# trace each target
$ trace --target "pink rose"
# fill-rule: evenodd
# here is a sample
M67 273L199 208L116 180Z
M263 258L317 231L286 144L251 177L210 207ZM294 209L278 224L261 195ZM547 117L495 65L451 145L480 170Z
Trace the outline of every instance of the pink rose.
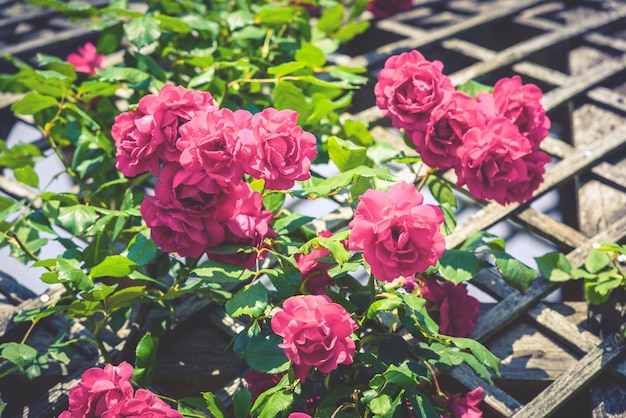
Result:
M355 351L355 343L350 337L351 333L357 329L357 325L350 315L342 306L332 302L326 295L308 295L288 298L283 305L283 310L276 313L271 320L272 331L284 338L283 343L278 346L283 348L288 359L292 361L294 370L297 378L304 382L308 374L313 367L317 367L322 373L328 373L336 369L339 364L352 364Z
M265 189L286 190L292 187L296 181L302 181L310 178L310 166L317 153L315 135L302 130L297 124L298 114L290 110L279 110L268 108L253 116L251 122L251 129L256 140L255 146L252 151L250 163L246 168L246 172L255 178L265 180Z
M463 143L462 139L465 133L472 127L485 128L485 119L481 112L475 99L461 92L446 92L444 101L432 110L425 130L407 131L418 152L426 164L443 170L459 166L459 158L456 151Z
M308 254L296 254L295 259L302 274L304 287L309 294L320 295L325 293L331 278L328 274L328 269L334 266L334 264L320 261L319 259L329 256L330 252L325 248L321 247L312 249ZM333 235L330 231L321 231L318 235L322 237L329 237Z
M303 412L293 412L287 417L290 418L312 418L311 415L308 414Z
M133 398L127 398L118 403L115 407L104 413L101 417L104 418L180 418L184 417L181 413L173 409L153 393L147 390L138 389Z
M469 392L463 397L458 394L448 397L448 399L442 402L438 400L439 403L450 411L451 415L443 414L442 413L441 418L482 418L482 412L478 407L484 396L484 389L480 386Z
M116 145L117 168L126 176L132 177L149 171L156 175L158 173L160 165L160 159L157 154L158 144L153 140L152 133L153 117L138 110L134 110L127 113L122 113L116 117L111 133Z
M152 240L166 252L175 253L185 257L197 257L201 255L209 248L222 244L225 238L224 228L210 212L204 215L199 215L181 210L175 206L162 202L154 196L145 196L140 208L141 214L150 230Z
M130 382L133 372L133 368L130 364L123 362L118 366L114 366L110 364L105 365L104 369L98 368L91 368L85 371L81 376L81 381L69 391L69 409L60 416L76 418L99 417L107 411L112 409L118 404L128 398L132 398L133 394L133 389Z
M154 189L156 198L164 205L172 205L181 210L194 214L198 216L207 215L213 210L229 191L230 187L221 185L214 179L206 175L204 171L198 171L186 170L177 163L169 163L164 165L156 183Z
M375 18L382 18L394 15L402 11L408 10L413 7L413 0L370 0L367 5L367 10L370 11Z
M401 181L391 187L387 193L372 189L362 195L353 219L349 225L351 230L348 245L350 250L363 250L363 256L371 267L372 274L379 280L389 282L401 276L411 276L419 272L423 272L431 266L435 265L445 249L445 241L439 229L445 217L437 206L423 204L423 195L416 190L414 186Z
M92 75L96 75L96 69L104 69L103 63L104 65L105 56L97 53L96 47L91 42L87 42L84 46L78 48L78 53L71 53L66 57L66 62L72 64L77 72L87 73Z
M442 73L443 65L440 61L427 61L419 51L414 50L397 55L391 56L386 62L383 69L378 73L378 81L375 86L376 104L381 109L383 116L389 116L394 126L398 128L404 128L409 131L425 131L431 111L442 102L446 91L453 92L454 88L449 78Z
M167 84L162 87L158 95L148 95L139 100L138 110L153 117L152 132L153 141L158 145L158 155L163 161L174 162L179 161L180 151L176 145L179 138L179 127L193 119L195 114L201 110L206 111L214 109L214 102L211 93L190 90L183 87Z
M180 128L180 138L176 144L180 152L180 164L187 169L196 171L203 170L207 175L223 184L228 182L239 183L243 178L245 162L255 141L247 127L252 116L249 111L239 110L234 112L226 108L198 112L194 118Z
M541 142L546 136L551 125L550 119L546 116L546 112L540 102L543 94L540 88L533 84L529 84L523 85L520 76L517 75L511 78L501 78L494 86L493 94L495 115L504 117L515 124L519 129L520 133L529 139L534 150L538 150Z
M265 238L273 238L277 235L270 225L274 213L268 210L263 210L261 193L253 190L248 183L243 182L239 185L233 186L230 192L224 195L216 209L214 217L225 229L225 241L229 243L240 243L261 249L265 244ZM209 253L210 257L217 260L234 264L249 268L253 267L257 258L256 251L245 254L240 253L232 255Z
M429 279L426 285L422 287L422 295L427 301L426 308L431 309L438 308L440 319L440 333L446 335L457 337L466 337L470 335L474 328L480 312L480 304L478 300L468 294L466 283L461 283L456 285L450 282L445 282L442 284L433 279Z
M116 145L117 168L127 176L134 176L149 171L157 175L162 162L179 162L180 152L176 145L179 138L178 130L180 125L192 119L196 112L213 108L213 99L210 93L188 90L183 87L166 84L157 95L149 94L140 99L137 109L118 115L112 128L112 135Z
M543 180L544 166L552 159L541 151L534 150L529 140L525 136L521 135L517 126L501 116L490 121L485 129L473 128L468 131L463 138L464 145L459 148L460 165L456 167L456 171L458 179L457 185L466 184L471 194L480 199L492 199L501 204L505 204L513 202L522 202L532 197L533 192L537 189Z

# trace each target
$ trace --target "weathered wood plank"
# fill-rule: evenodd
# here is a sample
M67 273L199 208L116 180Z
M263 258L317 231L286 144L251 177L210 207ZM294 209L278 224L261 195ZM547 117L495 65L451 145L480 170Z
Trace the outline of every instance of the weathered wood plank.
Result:
M556 380L538 396L518 411L513 414L513 418L527 418L536 417L544 418L552 414L562 405L592 381L598 374L604 370L626 350L626 344L618 344L616 338L610 337L599 346L591 351L586 355L571 369Z

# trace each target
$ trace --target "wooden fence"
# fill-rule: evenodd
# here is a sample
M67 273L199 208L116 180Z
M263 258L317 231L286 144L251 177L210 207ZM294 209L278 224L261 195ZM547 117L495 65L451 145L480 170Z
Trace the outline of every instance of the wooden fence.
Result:
M390 55L418 48L428 59L441 59L456 85L472 78L491 85L500 77L521 74L525 82L535 82L546 92L543 102L553 123L551 134L541 147L556 160L545 175L545 181L530 203L505 205L472 203L481 207L447 239L448 248L457 247L472 234L506 221L546 240L565 253L572 266L581 266L596 241L625 241L626 232L626 2L605 0L462 0L454 1L420 0L411 11L374 21L370 30L329 58L341 64L366 66L373 81L357 95L356 106L346 117L367 121L375 138L399 145L403 141L374 105L373 90L376 74ZM539 277L525 293L508 286L496 271L486 269L471 282L498 302L484 305L473 336L502 358L502 376L492 387L466 367L455 367L447 377L468 388L484 387L487 416L542 417L546 416L603 417L626 416L626 358L612 331L586 319L591 316L576 284L563 289L564 302L556 304L541 301L559 286ZM155 382L175 397L218 389L225 402L241 383L246 365L223 349L241 327L218 308L200 297L184 300L175 311L177 325L163 341L159 354L161 367ZM61 55L91 36L83 26L68 23L53 12L24 6L18 1L0 0L0 52L30 59L37 51L57 49ZM1 400L9 404L4 416L46 417L63 408L67 392L86 367L103 363L93 348L80 345L69 369L49 371L49 376L38 381L36 388L22 377L12 375L0 381ZM0 292L5 296L0 307L0 333L5 341L23 330L9 320L16 312L50 302L62 292L55 287L37 296L5 272L0 259ZM5 138L14 122L7 110L14 96L0 96L0 136ZM537 202L543 195L558 190L560 216L543 212ZM52 316L31 338L44 342L53 338L61 322ZM6 176L0 175L0 191L14 197L32 197ZM324 217L331 227L345 224L341 207ZM122 351L125 335L111 335L106 343ZM616 317L616 327L625 320L624 300ZM88 332L76 323L71 333L78 336Z

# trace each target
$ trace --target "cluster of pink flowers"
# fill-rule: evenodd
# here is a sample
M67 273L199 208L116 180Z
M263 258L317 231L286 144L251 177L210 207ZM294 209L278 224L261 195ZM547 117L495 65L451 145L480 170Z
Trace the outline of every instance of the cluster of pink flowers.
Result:
M153 196L146 196L141 206L142 216L151 230L152 239L166 251L193 258L208 252L215 258L249 267L256 257L253 253L243 258L213 254L210 249L225 243L239 243L256 247L262 246L266 238L275 236L270 224L273 214L262 207L262 196L243 180L245 175L264 180L265 189L287 190L296 182L310 178L310 165L317 152L315 136L296 125L298 113L293 111L268 108L254 115L247 111L216 107L210 93L190 90L168 84L163 87L158 95L147 95L139 101L137 109L118 115L111 131L117 148L117 167L128 177L151 171L158 177Z
M443 418L482 418L483 412L477 407L482 401L484 397L484 389L480 386L469 392L464 396L457 394L451 396L448 393L448 399L444 400L437 399L440 404L446 407L450 413L450 415L445 414L440 416Z
M363 256L370 266L372 274L379 280L390 282L401 276L407 277L422 272L435 265L445 250L445 241L440 229L444 219L442 211L435 205L423 204L423 195L411 184L400 182L392 186L387 193L371 189L362 195L353 219L349 225L351 230L348 246L352 250L363 250Z
M97 53L96 47L91 42L87 42L84 46L78 47L78 51L75 53L70 53L66 59L66 61L74 66L76 71L86 73L92 75L96 74L96 69L104 69L104 64L105 56Z
M440 61L428 61L416 50L389 57L378 76L378 82L375 87L376 102L384 116L390 117L394 126L405 131L423 160L429 166L444 169L454 169L458 178L457 186L466 185L471 193L478 198L494 200L502 204L527 201L542 182L546 164L551 161L550 157L539 149L541 141L547 136L550 121L540 103L542 91L533 84L522 84L520 77L502 78L495 85L492 93L483 92L478 94L476 99L455 89L448 77L442 73L443 65Z
M271 324L272 330L283 338L283 343L279 345L285 352L288 359L292 361L295 374L303 383L314 366L324 374L336 370L339 364L352 364L356 348L355 343L350 337L353 331L357 329L357 325L348 312L340 305L332 302L328 296L322 295L307 295L288 298L283 304L283 310L278 312L272 317Z
M454 284L450 282L446 282L440 283L431 277L421 289L422 295L427 301L426 308L430 311L438 311L440 331L441 334L457 337L466 337L470 335L474 328L480 312L480 304L478 300L468 294L467 285L464 283Z
M140 389L135 392L130 382L134 369L130 364L123 362L116 366L109 364L105 365L104 369L98 368L91 368L83 372L80 382L69 391L69 408L60 414L58 418L122 418L126 417L174 418L182 418L182 414L172 408L154 394L148 390Z

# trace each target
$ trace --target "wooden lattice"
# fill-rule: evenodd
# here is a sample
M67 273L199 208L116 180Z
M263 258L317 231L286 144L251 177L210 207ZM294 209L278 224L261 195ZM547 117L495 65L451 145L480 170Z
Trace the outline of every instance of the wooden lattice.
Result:
M390 55L418 48L429 59L442 59L455 85L474 79L490 85L500 77L521 74L525 82L535 82L546 92L543 102L553 122L551 136L542 143L542 149L556 159L532 201L521 205L486 204L465 222L446 240L448 248L458 247L472 234L508 220L549 241L566 254L572 266L581 266L595 241L623 241L626 237L626 52L626 3L619 1L471 0L455 1L420 0L411 11L373 22L371 30L329 58L341 64L366 66L373 81L358 95L355 108L346 117L366 121L377 139L400 145L403 140L375 106L372 91L376 74ZM475 375L468 366L456 367L449 376L469 389L481 385L486 391L485 403L493 416L540 417L556 413L583 389L590 389L590 409L570 416L626 416L626 372L625 345L619 345L612 334L597 336L579 326L555 306L541 300L559 286L540 277L523 293L507 285L495 270L486 269L471 282L498 301L494 306L486 306L471 337L490 345L496 345L504 333L523 320L577 357L570 367L541 383L545 389L522 401L504 377L493 387ZM90 36L85 27L69 24L53 12L23 6L20 2L0 1L0 52L28 59L39 51L66 47ZM22 409L9 411L14 416L46 417L65 402L64 392L76 382L84 368L103 362L89 346L80 347L70 370L59 370L47 387L24 400ZM6 300L0 306L0 335L10 337L16 326L9 321L14 313L40 305L59 295L60 289L54 287L40 298L3 271L0 259L0 289ZM242 328L204 298L188 299L176 309L176 323L195 326L208 318L212 328L233 336ZM226 372L218 367L228 360L218 357L197 373L211 375L210 366L221 372L222 398L227 401L241 383L243 368L236 363ZM554 189L560 191L562 219L557 219L534 208L533 202ZM7 108L16 98L12 96L0 97L0 134L5 136L13 122ZM9 196L33 197L6 176L0 176L0 189ZM346 216L341 207L324 218L325 227L337 228L345 225ZM38 337L44 339L58 326L52 317ZM123 349L124 334L110 337L111 346ZM4 402L24 387L8 394L9 385L0 385ZM173 367L164 379L183 372ZM74 335L88 332L77 323ZM543 347L538 347L527 356L541 355ZM454 173L443 173L444 178L454 182ZM198 376L198 386L207 382ZM193 321L201 313L202 321Z

